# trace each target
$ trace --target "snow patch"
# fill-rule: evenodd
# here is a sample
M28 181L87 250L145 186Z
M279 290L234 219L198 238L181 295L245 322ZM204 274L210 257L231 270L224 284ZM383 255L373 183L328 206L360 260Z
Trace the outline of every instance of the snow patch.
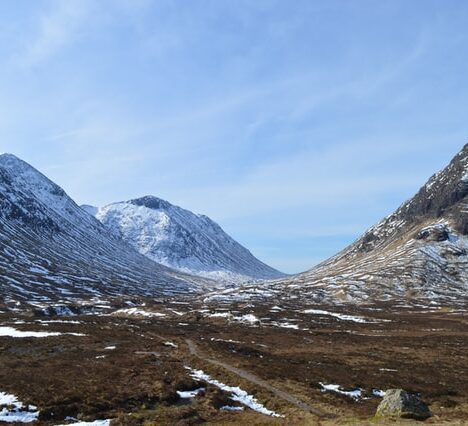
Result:
M220 408L220 409L224 411L244 411L244 408L240 406L224 406Z
M213 338L213 337L209 340L219 342L234 343L239 344L243 343L243 342L230 339L226 340L226 339Z
M177 391L177 393L180 397L185 399L192 398L196 397L197 395L206 391L206 390L207 389L202 387L197 389L189 391Z
M0 327L0 337L30 338L28 337L38 338L63 335L81 336L85 336L85 334L79 333L73 333L51 332L44 332L24 331L18 330L12 327Z
M152 312L140 309L139 309L135 307L133 308L128 308L120 309L116 311L115 311L110 315L126 315L144 317L149 317L147 318L156 317L164 317L167 315L165 314L156 312Z
M71 426L69 425L78 426L110 426L111 419L107 419L105 420L97 420L90 422L78 422L60 425L58 426Z
M251 314L247 314L237 317L238 316L233 316L233 320L240 322L246 323L253 324L259 323L260 321L255 315Z
M245 405L253 410L258 412L262 414L274 417L285 417L270 410L258 402L254 396L250 395L239 387L235 387L229 386L212 378L201 370L195 370L188 367L184 367L191 371L191 377L198 380L206 382L215 386L224 391L232 394L231 399L234 401L239 402Z
M216 312L218 313L209 314L205 315L212 318L231 318L231 313L227 312Z
M377 389L373 388L375 389L372 389L372 394L375 396L384 398L383 397L385 396L386 392L382 390Z
M37 411L37 407L30 405L25 407L23 403L19 401L15 395L0 392L0 408L2 408L0 412L0 422L17 423L29 423L37 420L39 415L39 411Z
M322 388L322 392L330 391L333 392L347 396L357 400L361 398L362 396L362 389L360 388L355 389L351 391L345 391L341 389L340 385L332 384L325 384L321 382L319 382L319 383Z
M390 320L375 320L363 317L332 312L324 310L312 309L308 309L303 311L303 313L308 314L325 315L330 316L346 321L350 321L358 323L365 323L382 322L386 322Z

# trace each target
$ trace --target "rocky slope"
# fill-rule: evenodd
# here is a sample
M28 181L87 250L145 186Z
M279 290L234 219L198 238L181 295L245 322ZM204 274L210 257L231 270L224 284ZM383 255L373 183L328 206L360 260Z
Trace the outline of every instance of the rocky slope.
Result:
M238 298L275 297L299 298L312 302L333 301L338 302L395 301L440 304L466 304L468 300L468 143L444 170L434 175L411 200L407 201L395 212L367 231L361 238L340 253L309 271L279 282L271 283L263 288L247 287L234 295ZM213 298L227 299L235 294L227 290L222 294L216 293Z
M0 297L4 302L29 301L44 302L55 299L127 294L136 295L152 295L184 293L212 284L209 281L176 272L156 263L141 255L128 245L114 236L101 223L84 211L58 186L28 164L10 154L2 154L0 158L0 278L1 290Z
M200 275L224 281L238 282L239 281L280 278L284 275L255 258L250 252L225 233L220 226L206 216L197 214L173 205L166 201L152 196L147 196L125 202L114 203L98 209L91 206L82 206L85 210L94 215L116 236L129 243L141 253L159 263L186 272Z

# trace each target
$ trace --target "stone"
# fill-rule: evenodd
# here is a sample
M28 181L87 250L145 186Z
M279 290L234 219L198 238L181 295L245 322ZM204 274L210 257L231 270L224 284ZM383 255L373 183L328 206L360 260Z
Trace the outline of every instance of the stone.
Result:
M417 234L415 238L419 240L422 240L436 242L440 242L448 240L450 237L450 232L446 225L435 225L423 229Z
M422 401L418 395L407 392L402 389L391 389L386 391L385 396L377 408L376 417L392 417L409 418L419 420L424 420L432 416L432 414L426 404Z

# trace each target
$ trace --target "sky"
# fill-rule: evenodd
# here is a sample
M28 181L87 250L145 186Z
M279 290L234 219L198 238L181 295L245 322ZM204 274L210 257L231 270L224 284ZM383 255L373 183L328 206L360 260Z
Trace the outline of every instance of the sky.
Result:
M0 152L10 152L27 161L64 188L75 201L99 206L151 194L215 220L232 236L268 264L290 274L306 270L345 247L416 192L432 174L444 167L468 140L468 3L464 0L340 0L62 0L17 0L0 3Z

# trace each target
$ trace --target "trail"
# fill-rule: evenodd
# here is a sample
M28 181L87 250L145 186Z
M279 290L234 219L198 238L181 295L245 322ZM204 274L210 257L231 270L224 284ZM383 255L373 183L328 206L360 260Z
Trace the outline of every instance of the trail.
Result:
M209 358L200 352L199 351L195 343L190 339L186 339L186 341L190 354L199 358L204 361L223 368L254 384L259 386L269 391L278 397L294 405L303 410L323 418L332 418L336 415L329 413L327 413L315 408L304 402L287 392L279 389L271 385L257 376L239 368L230 365L224 362Z

